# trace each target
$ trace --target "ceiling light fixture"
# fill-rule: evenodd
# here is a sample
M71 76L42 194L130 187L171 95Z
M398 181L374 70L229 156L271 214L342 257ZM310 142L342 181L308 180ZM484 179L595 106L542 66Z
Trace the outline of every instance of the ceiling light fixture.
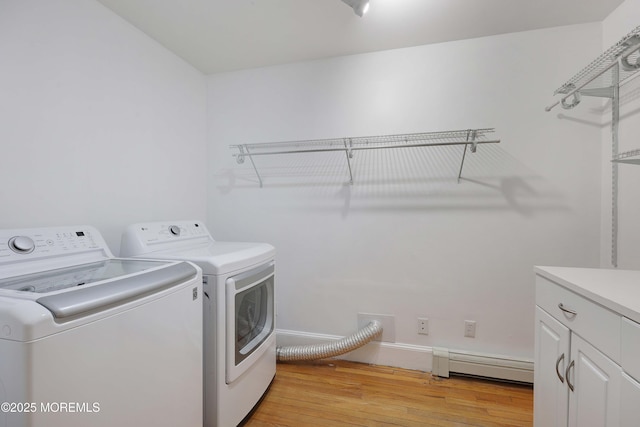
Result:
M369 10L369 0L341 0L348 5L353 8L355 14L361 17Z

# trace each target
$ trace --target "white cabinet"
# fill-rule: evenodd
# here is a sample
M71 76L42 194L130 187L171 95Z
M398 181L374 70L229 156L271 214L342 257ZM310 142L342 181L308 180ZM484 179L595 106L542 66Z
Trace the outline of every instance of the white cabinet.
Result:
M571 334L571 361L566 372L566 380L569 390L569 427L606 426L620 426L619 406L622 369L614 362L584 340L575 334Z
M640 380L640 324L623 317L622 324L621 362L625 372L622 376L621 395L621 427L637 427L640 423L640 383L636 380Z
M622 308L619 304L608 304L593 291L598 289L593 286L583 292L577 280L570 282L538 268L536 280L534 401L534 427L638 427L640 423L640 351L640 323L625 317L636 313ZM640 279L632 286L640 289ZM608 288L611 284L604 280L603 287Z
M565 379L566 363L570 356L570 330L540 308L536 307L534 390L534 418L536 426L543 427L566 426L568 417L568 403L569 395Z
M619 401L621 374L621 369L617 364L600 352L542 309L536 306L536 334L534 385L534 422L536 427L554 427L619 426L619 418L617 406Z
M640 420L640 383L639 383L625 373L622 374L621 397L621 412L620 416L621 424L620 422L621 427L637 427Z

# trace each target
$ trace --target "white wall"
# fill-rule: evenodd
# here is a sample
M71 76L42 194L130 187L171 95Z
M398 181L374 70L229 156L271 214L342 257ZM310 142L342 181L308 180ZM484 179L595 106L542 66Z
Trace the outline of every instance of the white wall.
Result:
M599 260L600 197L600 131L582 123L591 119L589 110L569 117L543 111L558 86L574 72L575 64L585 63L600 53L602 26L598 23L542 30L215 75L208 77L209 200L208 223L217 240L266 241L276 245L278 261L278 329L342 336L355 331L357 312L390 314L396 317L396 342L423 348L438 346L532 359L534 298L533 265L598 266ZM494 127L502 144L483 147L467 158L463 183L456 184L461 148L357 152L353 161L354 186L346 184L348 174L344 156L323 154L256 159L264 179L264 188L259 188L249 162L235 164L229 144ZM463 338L463 320L477 320L477 339ZM416 335L416 318L430 318L430 336Z
M168 218L204 217L206 213L206 159L206 79L202 74L95 1L79 0L2 0L0 4L0 154L0 228L81 224L88 223L101 229L114 253L119 251L120 232L130 222Z
M618 237L618 267L624 269L640 269L640 207L640 199L637 185L640 180L640 166L636 165L620 164L619 168L618 191L619 226ZM640 73L637 73L632 79L621 86L620 95L619 151L623 152L640 149L640 141L638 137L640 129ZM610 103L606 103L603 112L603 119L606 123L602 132L602 162L603 166L602 185L602 245L601 250L602 266L610 269L611 239L611 187L611 135L610 131L611 115ZM616 43L640 24L640 0L625 0L603 23L603 50Z
M601 24L572 26L216 75L205 77L96 2L76 0L0 1L0 125L1 228L89 223L98 227L117 254L121 229L130 222L172 218L204 217L219 240L271 241L278 249L278 327L303 333L346 335L356 329L356 312L392 314L396 317L396 341L419 347L439 346L529 358L533 347L533 264L592 266L598 265L600 212L599 175L601 146L598 108L544 113L555 89L581 65L601 53ZM346 164L341 156L310 155L258 160L266 186L260 190L248 162L237 166L227 145L238 143L444 130L471 127L496 127L501 143L468 156L462 184L455 183L461 148L357 153L353 161L355 185L348 186ZM465 318L478 321L477 339L462 337ZM430 318L430 336L416 335L416 317ZM604 25L611 28L615 14Z

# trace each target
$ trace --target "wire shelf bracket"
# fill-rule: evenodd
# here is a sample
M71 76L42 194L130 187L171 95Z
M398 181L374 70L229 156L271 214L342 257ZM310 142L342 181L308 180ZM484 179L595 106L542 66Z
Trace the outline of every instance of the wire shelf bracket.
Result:
M620 163L640 164L640 160L629 158L640 154L640 150L632 150L637 154L619 153L619 141L618 132L620 116L620 86L625 83L640 70L640 25L614 45L609 48L555 91L554 95L563 95L560 99L545 108L548 113L559 104L565 109L572 109L581 103L581 96L601 97L611 99L612 111L611 131L612 149L612 158L611 245L611 265L617 268L618 260L618 167Z
M487 139L486 135L495 132L492 128L436 132L372 136L279 142L248 144L230 145L230 149L235 149L239 152L232 154L238 164L244 163L245 157L249 159L262 189L263 181L254 162L254 157L269 155L279 155L330 152L344 152L347 164L350 184L354 183L352 164L352 160L356 151L387 149L445 146L464 145L458 176L458 184L462 176L467 150L475 153L479 144L490 144L501 143L496 139Z

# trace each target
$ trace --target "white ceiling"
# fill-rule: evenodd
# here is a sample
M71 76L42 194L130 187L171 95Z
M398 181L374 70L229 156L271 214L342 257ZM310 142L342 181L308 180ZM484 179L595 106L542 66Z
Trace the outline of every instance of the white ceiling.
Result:
M97 0L206 74L412 46L564 25L601 21L624 0L371 0L370 12L360 19L342 0Z

